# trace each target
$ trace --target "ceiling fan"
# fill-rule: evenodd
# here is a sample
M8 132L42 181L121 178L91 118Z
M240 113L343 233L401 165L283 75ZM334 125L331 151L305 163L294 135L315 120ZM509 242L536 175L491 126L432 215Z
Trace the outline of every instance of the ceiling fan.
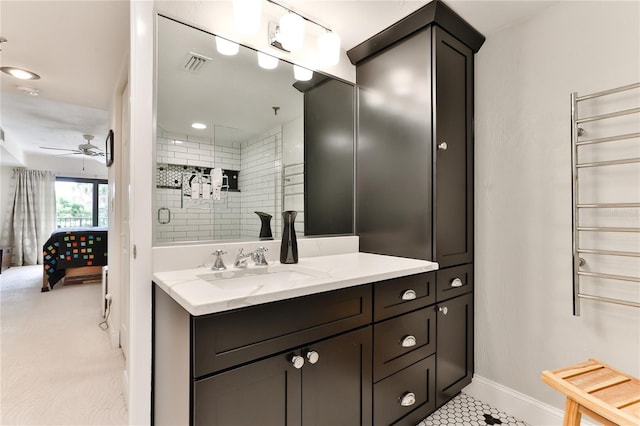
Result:
M42 146L39 148L45 149L52 150L67 151L71 151L68 153L59 155L76 155L80 154L92 157L104 157L105 154L103 150L96 146L90 142L94 139L94 135L84 134L83 137L85 139L86 143L79 145L77 149L56 148L52 147L46 147Z

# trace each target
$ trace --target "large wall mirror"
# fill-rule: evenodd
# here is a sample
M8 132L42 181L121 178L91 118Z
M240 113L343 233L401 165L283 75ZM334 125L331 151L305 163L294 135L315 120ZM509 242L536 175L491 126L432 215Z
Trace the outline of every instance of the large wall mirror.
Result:
M200 241L280 239L282 226L282 210L297 210L296 229L299 236L353 234L354 228L354 85L320 73L302 69L294 70L294 64L271 57L265 58L276 68L266 69L259 65L258 52L242 45L234 55L220 54L216 45L225 41L210 33L158 15L156 46L156 84L157 96L156 169L154 239L156 246L179 242Z

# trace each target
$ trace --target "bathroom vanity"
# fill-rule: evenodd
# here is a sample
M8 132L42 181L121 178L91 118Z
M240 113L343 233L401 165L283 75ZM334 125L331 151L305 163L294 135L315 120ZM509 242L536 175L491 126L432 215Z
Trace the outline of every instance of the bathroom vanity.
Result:
M403 424L415 424L435 409L435 381L437 264L426 261L362 253L304 258L296 266L273 263L267 267L250 267L245 271L230 270L220 273L203 268L154 274L154 424L234 425L283 424L348 425L392 424L399 421Z

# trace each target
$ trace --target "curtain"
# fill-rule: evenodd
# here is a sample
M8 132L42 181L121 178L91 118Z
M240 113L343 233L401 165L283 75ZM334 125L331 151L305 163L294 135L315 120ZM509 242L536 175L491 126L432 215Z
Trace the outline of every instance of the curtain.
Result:
M22 169L14 169L12 177L13 201L10 206L0 240L4 245L12 247L12 264L19 266L26 265L42 264L43 246L55 228L56 205L55 192L55 176L54 172Z

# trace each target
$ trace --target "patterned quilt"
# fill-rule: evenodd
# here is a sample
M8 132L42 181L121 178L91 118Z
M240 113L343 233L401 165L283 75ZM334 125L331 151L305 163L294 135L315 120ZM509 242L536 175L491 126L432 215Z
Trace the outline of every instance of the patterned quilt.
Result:
M94 228L69 228L56 230L43 246L43 262L49 285L52 289L59 280L65 276L65 268L89 266L102 266L107 264L107 249L108 233L107 228L101 227Z

